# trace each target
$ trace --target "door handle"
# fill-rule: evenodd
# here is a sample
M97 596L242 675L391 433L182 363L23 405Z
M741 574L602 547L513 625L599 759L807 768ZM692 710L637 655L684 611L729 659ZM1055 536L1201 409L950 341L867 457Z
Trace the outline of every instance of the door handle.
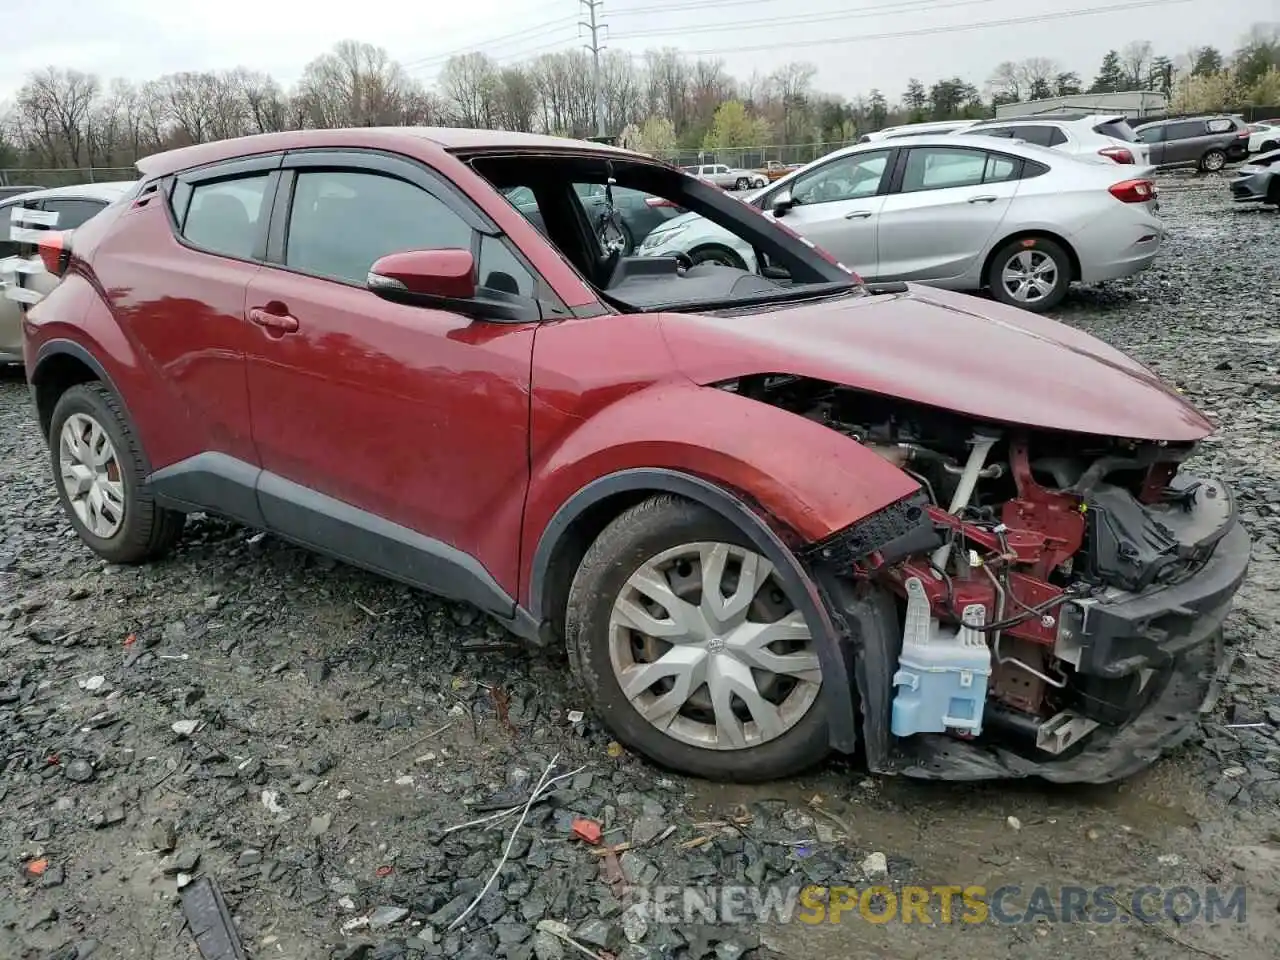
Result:
M970 203L991 203L996 201L998 197L991 195L984 195L980 196L972 197L967 201Z
M296 318L288 314L282 314L272 313L260 308L251 308L248 313L249 320L253 323L269 330L281 333L289 333L296 332L299 328L299 323Z
M858 219L865 219L871 217L872 215L871 211L861 210L853 211L845 215L845 219L849 220Z

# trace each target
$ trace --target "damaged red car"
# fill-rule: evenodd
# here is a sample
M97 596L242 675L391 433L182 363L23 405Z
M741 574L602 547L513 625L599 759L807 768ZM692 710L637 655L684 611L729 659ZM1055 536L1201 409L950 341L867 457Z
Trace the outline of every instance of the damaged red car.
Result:
M106 560L128 564L156 558L175 544L190 511L218 514L483 610L532 643L565 645L573 675L609 732L659 764L702 777L748 781L791 775L834 751L862 751L871 770L930 778L1040 777L1054 781L1106 781L1132 773L1190 734L1222 649L1222 624L1248 566L1249 542L1224 483L1180 468L1213 425L1148 370L1105 344L1062 324L976 298L906 284L872 288L810 243L714 187L637 153L549 137L450 129L362 129L272 134L184 148L143 159L137 189L75 232L48 236L40 255L61 281L25 318L25 362L61 503L80 538ZM708 260L629 257L617 242L613 188L642 192L648 205L697 211L754 247L757 271Z

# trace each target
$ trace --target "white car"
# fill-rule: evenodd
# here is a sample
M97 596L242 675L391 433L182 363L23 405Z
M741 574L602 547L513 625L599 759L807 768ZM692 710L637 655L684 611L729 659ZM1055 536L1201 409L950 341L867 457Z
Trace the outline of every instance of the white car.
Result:
M1166 237L1149 168L1092 160L1017 141L943 134L859 145L834 152L743 200L791 229L870 282L914 281L956 290L989 289L998 300L1036 312L1053 309L1073 281L1095 282L1124 277L1145 269L1155 260ZM759 272L777 271L775 266L758 264L756 254L733 234L691 212L674 218L653 230L637 250L637 255L718 263Z
M729 167L724 164L704 164L683 168L685 171L701 179L727 190L741 190L762 187L768 184L768 178L759 172Z
M1151 148L1139 141L1126 117L1121 114L1079 116L1065 114L982 121L967 128L966 133L1015 139L1073 154L1103 157L1120 164L1149 165Z
M1248 149L1250 154L1257 153L1267 153L1280 148L1280 124L1268 122L1255 122L1248 125L1249 135Z
M943 134L963 131L980 121L974 120L952 120L948 121L932 121L886 127L880 130L864 134L859 138L858 143L867 143L910 136L930 134Z

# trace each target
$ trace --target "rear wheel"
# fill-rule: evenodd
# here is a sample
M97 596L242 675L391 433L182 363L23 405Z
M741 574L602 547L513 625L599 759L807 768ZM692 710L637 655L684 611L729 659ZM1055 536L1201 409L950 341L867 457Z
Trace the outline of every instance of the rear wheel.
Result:
M572 584L566 615L566 638L572 672L604 724L617 739L667 768L715 780L762 781L793 775L824 758L829 748L816 638L772 567L737 526L717 513L683 499L660 495L629 509L610 524L588 550Z
M52 414L49 447L60 500L77 534L98 555L114 563L138 563L156 558L167 552L179 538L186 516L158 506L144 481L149 471L136 433L116 396L101 383L93 382L70 387L59 399Z
M1029 237L1012 241L997 252L989 267L987 282L993 296L1002 302L1037 313L1053 309L1064 299L1071 280L1071 262L1065 250L1058 244L1044 237Z
M1207 152L1201 159L1199 165L1200 169L1205 172L1213 172L1220 171L1225 166L1227 159L1225 152L1215 149Z

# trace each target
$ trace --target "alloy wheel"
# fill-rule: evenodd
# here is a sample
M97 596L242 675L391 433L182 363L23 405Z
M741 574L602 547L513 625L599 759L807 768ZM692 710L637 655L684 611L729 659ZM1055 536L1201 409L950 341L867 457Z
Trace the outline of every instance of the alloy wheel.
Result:
M75 515L89 532L100 539L109 539L121 530L125 516L125 490L123 477L116 450L103 426L95 418L83 413L74 413L65 421L59 435L59 462L62 485Z
M1014 300L1024 303L1035 303L1045 298L1052 292L1058 281L1058 268L1053 258L1040 250L1024 249L1015 254L1006 262L1002 272L1001 282L1008 293Z
M609 658L621 690L640 716L671 738L703 749L736 750L772 741L794 727L813 707L821 687L821 670L814 641L806 621L787 596L769 561L751 549L722 542L698 542L667 549L645 562L628 578L612 607L609 630Z
M1206 170L1214 172L1220 170L1225 166L1226 158L1224 154L1214 151L1205 156L1204 161L1204 165Z

